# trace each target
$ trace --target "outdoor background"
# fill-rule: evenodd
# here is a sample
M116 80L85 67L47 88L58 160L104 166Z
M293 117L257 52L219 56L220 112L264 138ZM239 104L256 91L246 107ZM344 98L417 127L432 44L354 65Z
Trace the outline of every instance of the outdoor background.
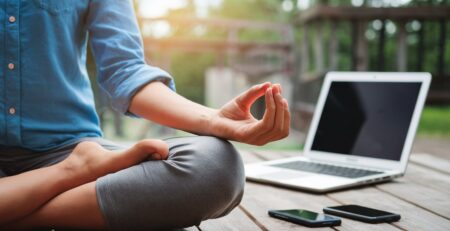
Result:
M450 51L450 25L448 19L410 19L400 22L388 17L374 20L345 19L337 21L328 19L309 20L307 16L318 6L343 7L366 7L384 8L403 7L433 7L448 6L450 1L444 0L294 0L134 0L135 6L143 37L147 61L170 72L175 80L178 93L196 102L218 108L225 102L254 84L266 81L280 82L290 103L293 120L291 135L285 139L260 148L239 144L240 148L250 149L255 148L293 150L301 150L304 138L324 73L330 70L347 71L356 70L379 71L427 71L433 74L434 84L421 120L414 148L415 152L427 152L450 158ZM189 134L160 126L143 120L121 116L110 109L107 97L93 83L98 110L106 138L130 143L143 138L161 138ZM91 79L95 82L95 65L90 57L88 63ZM259 102L254 109L255 116L261 116L263 102Z

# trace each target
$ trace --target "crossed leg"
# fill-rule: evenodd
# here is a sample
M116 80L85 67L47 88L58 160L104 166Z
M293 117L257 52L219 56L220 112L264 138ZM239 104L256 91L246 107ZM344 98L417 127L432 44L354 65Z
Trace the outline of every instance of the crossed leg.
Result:
M95 182L91 182L65 192L59 195L30 215L20 220L2 228L0 230L27 230L36 227L65 227L96 230L102 230L106 229L106 224L98 205L95 188Z
M83 142L77 145L69 157L63 161L55 165L34 170L13 176L0 178L0 227L23 218L32 213L57 195L87 183L95 180L99 177L122 169L131 166L148 158L150 154L158 153L161 157L166 157L168 153L168 146L164 142L157 140L143 140L132 147L124 151L110 151L105 149L95 142ZM103 221L96 219L96 227L101 227ZM79 187L76 191L84 189L86 187Z
M164 161L147 161L101 178L94 182L87 183L60 194L30 215L5 227L5 230L22 230L32 227L40 227L125 230L146 230L176 228L197 225L203 220L219 217L226 214L239 204L243 194L244 178L242 162L239 155L230 143L213 137L193 137L189 138L171 139L166 141L170 147L170 151L168 159Z

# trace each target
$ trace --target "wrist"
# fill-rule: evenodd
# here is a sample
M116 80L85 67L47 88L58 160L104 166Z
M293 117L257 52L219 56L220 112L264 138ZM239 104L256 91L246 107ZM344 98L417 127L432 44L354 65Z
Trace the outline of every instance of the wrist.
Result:
M205 135L218 136L219 136L216 126L217 123L216 123L219 111L220 110L209 108L208 107L208 112L204 114L204 121Z

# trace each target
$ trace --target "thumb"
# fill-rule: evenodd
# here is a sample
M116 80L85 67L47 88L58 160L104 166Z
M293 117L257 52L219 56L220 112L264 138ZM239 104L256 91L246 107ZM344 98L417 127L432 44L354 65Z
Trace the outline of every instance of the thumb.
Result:
M239 106L248 110L249 110L252 104L259 98L264 95L267 88L270 87L271 83L270 82L266 82L266 83L255 85L248 90L243 93L236 98L236 101Z

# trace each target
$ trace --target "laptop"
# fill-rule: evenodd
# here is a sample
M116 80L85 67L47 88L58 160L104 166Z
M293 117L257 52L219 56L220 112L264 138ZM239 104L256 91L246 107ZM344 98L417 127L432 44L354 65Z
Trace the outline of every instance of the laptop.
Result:
M315 192L326 192L361 185L385 181L402 176L405 172L412 145L432 76L428 73L391 73L359 72L331 72L326 75L315 110L308 134L304 146L303 153L295 157L246 165L246 176L248 180Z

